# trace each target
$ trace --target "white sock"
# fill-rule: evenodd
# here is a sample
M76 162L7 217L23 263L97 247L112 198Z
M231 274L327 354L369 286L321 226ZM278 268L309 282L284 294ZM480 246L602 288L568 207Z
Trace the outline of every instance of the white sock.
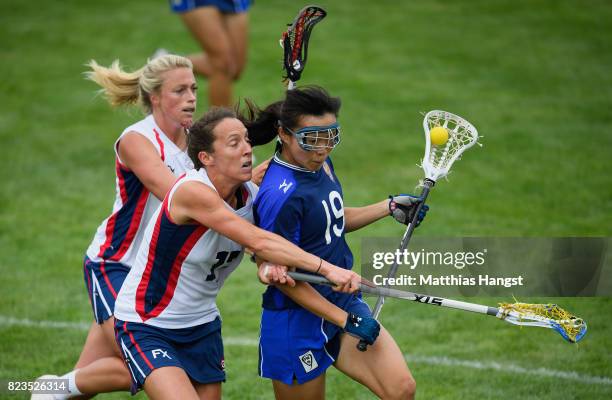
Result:
M64 400L84 394L79 391L79 390L76 384L76 376L78 369L65 374L58 379L68 379L68 392L70 393L64 394L57 394L53 397L58 400Z

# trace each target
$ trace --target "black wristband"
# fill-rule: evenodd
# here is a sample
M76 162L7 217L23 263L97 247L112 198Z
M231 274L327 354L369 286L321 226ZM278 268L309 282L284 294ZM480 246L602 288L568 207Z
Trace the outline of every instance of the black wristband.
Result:
M315 270L315 274L318 274L322 266L323 261L321 257L320 259L320 263L316 271Z

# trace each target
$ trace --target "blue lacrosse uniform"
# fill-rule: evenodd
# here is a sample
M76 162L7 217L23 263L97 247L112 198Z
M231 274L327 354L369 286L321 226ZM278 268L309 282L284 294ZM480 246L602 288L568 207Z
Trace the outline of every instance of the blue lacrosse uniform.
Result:
M345 224L342 188L334 173L332 161L328 158L319 171L312 171L284 162L277 154L270 163L254 204L255 225L284 237L304 250L340 267L352 270L353 256L344 237ZM260 376L281 381L290 385L296 382L301 384L311 380L323 373L336 359L340 349L339 342L341 329L299 306L275 287L269 286L263 296L263 307L260 338L259 371ZM312 284L314 288L328 300L344 310L362 315L371 315L369 308L358 296L334 292L329 286Z

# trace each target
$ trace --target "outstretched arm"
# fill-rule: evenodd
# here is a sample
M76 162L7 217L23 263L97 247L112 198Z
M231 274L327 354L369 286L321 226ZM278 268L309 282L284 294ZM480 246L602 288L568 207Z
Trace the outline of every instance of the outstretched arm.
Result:
M259 228L227 209L225 204L214 190L199 182L192 181L182 184L176 191L172 199L169 212L171 217L176 224L181 224L197 222L218 232L243 246L251 249L257 256L277 264L297 267L309 271L319 273L338 285L335 290L346 292L355 292L359 286L360 276L354 272L337 267L316 256L306 252L280 236Z

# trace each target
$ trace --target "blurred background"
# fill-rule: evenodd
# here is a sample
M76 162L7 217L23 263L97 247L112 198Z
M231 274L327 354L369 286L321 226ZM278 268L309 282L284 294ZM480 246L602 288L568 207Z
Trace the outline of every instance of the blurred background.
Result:
M422 112L441 108L465 117L479 129L484 147L469 150L446 181L439 182L428 201L432 211L415 235L426 237L610 237L612 222L611 133L612 111L612 4L606 1L414 1L319 1L329 16L313 30L307 64L300 84L317 83L341 98L342 143L332 154L337 175L342 180L346 206L375 203L392 193L413 192L423 174L418 165L423 152ZM30 380L44 373L70 371L83 345L92 314L82 278L82 258L97 226L110 212L114 194L113 143L124 127L141 118L138 110L114 110L96 93L97 87L84 79L85 63L92 58L106 66L117 58L129 69L139 69L159 46L182 55L200 50L166 1L147 0L87 2L73 0L16 2L0 0L0 271L0 380ZM597 399L612 398L612 301L606 297L589 298L523 299L532 302L554 301L587 320L590 332L579 345L568 345L557 335L542 329L516 328L480 316L389 300L383 311L381 320L397 340L416 379L420 399L454 399L458 398ZM272 399L271 384L257 376L257 345L262 287L256 280L254 265L245 261L224 287L218 303L223 316L228 380L223 389L225 399ZM262 106L282 97L280 34L305 3L290 1L257 1L250 12L249 64L235 88L235 98L249 98ZM359 266L360 242L367 237L401 237L404 228L389 218L348 236ZM328 375L328 398L371 399L373 395L337 372ZM198 116L206 112L207 83L200 78ZM273 154L270 144L253 151L260 162ZM489 305L512 299L470 299ZM129 398L127 393L99 396L110 399ZM0 390L1 398L26 397Z

